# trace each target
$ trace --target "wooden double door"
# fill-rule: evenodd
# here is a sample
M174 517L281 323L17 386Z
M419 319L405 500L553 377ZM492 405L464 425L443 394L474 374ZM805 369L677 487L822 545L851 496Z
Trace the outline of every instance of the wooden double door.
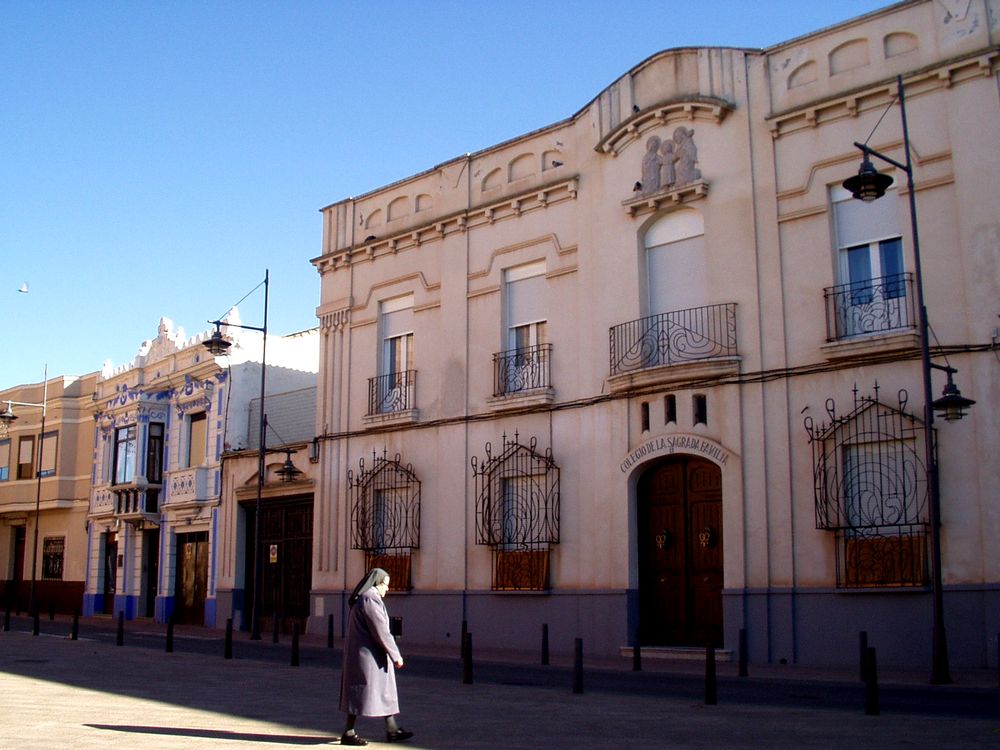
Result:
M650 467L640 479L637 491L639 580L639 639L644 646L722 646L722 597L723 575L722 500L721 469L711 461L691 456L674 456Z
M313 524L313 497L307 497L265 501L260 510L260 532L257 549L259 570L261 575L259 588L254 586L254 522L256 513L254 504L243 505L248 518L247 529L247 600L248 612L253 612L253 597L256 593L260 597L258 611L261 631L267 632L273 629L276 616L282 633L291 633L295 625L304 633L309 613L309 599L311 584Z

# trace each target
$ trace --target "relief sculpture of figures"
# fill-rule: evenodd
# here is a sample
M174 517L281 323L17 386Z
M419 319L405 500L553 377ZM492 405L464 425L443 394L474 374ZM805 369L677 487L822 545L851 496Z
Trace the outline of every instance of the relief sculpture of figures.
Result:
M635 189L645 195L700 180L702 176L697 166L697 148L693 140L694 130L681 126L675 129L672 138L662 138L656 135L650 136L646 142L646 151L642 160L641 182L637 184Z
M643 158L642 164L641 187L643 193L652 193L660 189L661 164L662 160L659 151L661 144L661 137L653 135L646 142L646 153Z
M673 186L676 180L674 145L673 140L667 139L662 143L660 150L661 159L660 178L660 187L665 188Z
M676 129L673 134L675 170L677 184L681 185L701 179L701 172L695 166L697 159L697 149L693 140L694 131L681 126Z

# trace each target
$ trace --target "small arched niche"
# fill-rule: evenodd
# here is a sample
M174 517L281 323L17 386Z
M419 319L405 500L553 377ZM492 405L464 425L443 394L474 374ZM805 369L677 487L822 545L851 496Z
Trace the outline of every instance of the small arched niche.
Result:
M535 158L533 153L526 153L520 155L511 161L508 166L508 181L513 182L517 180L531 176L535 173Z
M907 32L893 32L884 37L883 42L884 56L887 59L909 53L917 50L919 46L919 41L917 35Z
M860 38L843 43L829 53L829 65L830 75L834 75L869 65L870 57L868 39Z
M789 90L810 84L816 81L818 76L818 67L815 61L810 60L800 65L792 71L788 78L787 87Z

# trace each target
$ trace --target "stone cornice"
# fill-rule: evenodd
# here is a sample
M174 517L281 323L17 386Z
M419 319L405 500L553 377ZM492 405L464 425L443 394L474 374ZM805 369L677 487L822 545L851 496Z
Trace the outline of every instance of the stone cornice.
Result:
M672 99L639 111L600 140L595 147L595 151L615 157L641 137L642 133L651 128L662 126L678 121L703 121L719 123L734 109L733 105L720 98L697 95Z
M546 208L550 205L577 198L579 186L579 175L574 176L535 187L446 216L438 218L407 230L329 253L311 261L320 273L341 268L358 262L373 261L380 257L391 256L406 250L417 249L423 245L441 240L450 234L461 233L483 226L488 226L500 221L518 217L525 213Z

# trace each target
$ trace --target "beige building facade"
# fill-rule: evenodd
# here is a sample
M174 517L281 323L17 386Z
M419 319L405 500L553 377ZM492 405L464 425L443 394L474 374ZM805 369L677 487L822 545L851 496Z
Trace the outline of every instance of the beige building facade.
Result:
M18 611L29 611L32 589L40 612L74 613L80 611L87 558L87 513L95 429L91 408L98 373L77 377L60 376L0 391L0 411L9 411L17 419L0 427L0 578L4 583L4 605Z
M579 636L590 654L612 655L633 644L667 649L715 646L734 652L744 631L751 661L853 665L861 630L886 664L922 666L930 662L933 564L913 244L905 173L888 162L875 165L895 180L885 197L869 204L850 199L841 182L858 171L860 141L902 163L905 155L895 77L904 83L933 362L951 368L963 394L977 402L962 422L936 421L945 617L952 662L972 666L995 665L1000 589L997 443L1000 222L992 184L1000 139L1000 2L914 0L763 50L696 48L666 50L636 65L568 119L325 208L322 254L313 260L321 278L320 333L311 624L344 617L346 594L370 564L389 568L408 641L456 646L464 628L484 647L535 649L546 625L554 649L568 651ZM934 370L935 398L946 381Z

